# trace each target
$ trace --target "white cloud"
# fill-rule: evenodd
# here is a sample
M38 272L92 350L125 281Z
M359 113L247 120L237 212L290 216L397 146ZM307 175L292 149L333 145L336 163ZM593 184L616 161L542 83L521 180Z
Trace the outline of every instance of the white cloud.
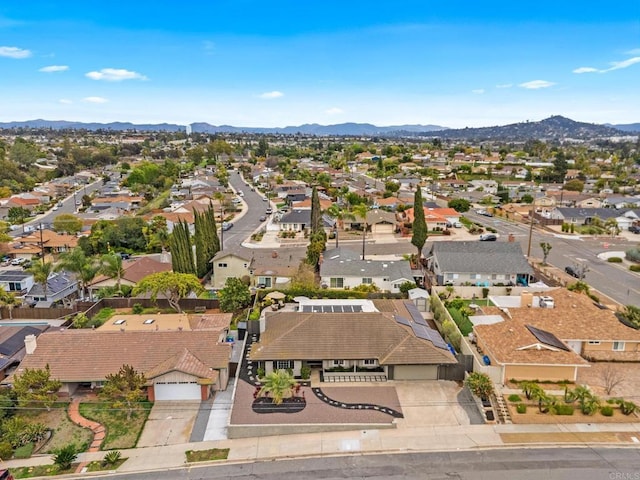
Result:
M266 92L259 95L260 98L265 99L274 99L279 98L284 96L283 92L277 91L273 91L269 92Z
M556 83L543 80L534 80L532 81L531 81L519 84L520 87L528 89L536 89L547 88L552 86Z
M627 52L626 53L626 54L631 55L640 55L640 48L636 48L638 49L633 49Z
M59 72L65 71L69 69L69 67L65 65L50 65L52 66L48 66L40 68L39 71L42 72L46 73Z
M17 59L22 59L30 57L33 53L29 50L16 47L0 46L0 56L5 57Z
M486 93L484 89L475 89L473 90L472 91L473 94L478 94L478 95Z
M61 104L72 104L73 102L72 100L64 98L63 98L58 101Z
M591 73L600 71L598 69L591 67L581 67L574 69L572 72L576 74Z
M89 96L91 97L87 97L83 98L83 101L89 103L101 104L106 103L109 101L105 98L97 96Z
M326 110L325 109L325 114L332 115L339 115L345 113L343 112L345 111L340 108L337 107L333 107Z
M637 63L640 63L640 56L636 56L638 57L633 57L623 61L616 62L612 62L610 63L611 67L607 69L602 71L603 73L606 72L620 69L627 68Z
M496 88L500 89L504 89L513 87L513 84L509 83L510 84L500 84L496 85Z
M85 74L85 76L93 80L98 80L114 82L126 80L147 80L147 77L137 72L121 69L106 68L99 71L92 71Z

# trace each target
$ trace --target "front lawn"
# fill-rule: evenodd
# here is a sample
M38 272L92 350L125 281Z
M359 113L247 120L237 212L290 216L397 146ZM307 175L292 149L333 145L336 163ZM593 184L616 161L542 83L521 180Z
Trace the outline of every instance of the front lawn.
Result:
M55 450L71 443L75 444L78 451L85 451L90 444L93 438L92 432L88 429L83 428L70 421L67 414L68 403L64 402L58 402L52 407L50 411L44 410L40 410L35 413L29 414L24 416L31 422L42 423L52 430L52 436L39 453L51 453Z
M106 432L106 436L101 447L102 450L122 449L133 448L135 447L147 419L152 406L152 402L141 402L138 407L132 414L130 419L127 419L127 414L126 410L114 409L107 403L101 402L88 402L80 404L80 414L86 418L93 420L100 423L105 426Z
M225 448L221 449L214 448L212 449L195 451L191 450L187 451L186 453L187 463L197 462L207 461L224 460L228 458L229 448Z
M17 479L28 478L69 474L73 474L78 465L77 463L72 465L71 468L67 470L60 470L58 466L54 464L46 465L41 465L26 467L11 468L10 471L13 476Z

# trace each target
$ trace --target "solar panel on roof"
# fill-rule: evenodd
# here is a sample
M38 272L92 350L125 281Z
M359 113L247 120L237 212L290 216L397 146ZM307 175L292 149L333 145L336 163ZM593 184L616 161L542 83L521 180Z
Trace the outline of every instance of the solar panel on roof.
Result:
M362 305L303 305L302 308L302 312L309 313L353 313L362 312Z
M412 302L404 302L405 307L411 316L413 321L411 327L416 337L427 340L432 342L434 346L444 349L449 349L439 332L429 327L423 316L417 308Z
M530 325L526 325L527 329L535 336L537 340L544 344L567 351L571 350L552 333L537 328Z
M22 348L24 347L24 340L25 336L32 334L39 335L41 332L41 330L33 327L24 327L16 332L16 333L0 344L0 354L7 356L12 356Z
M407 319L403 317L398 315L394 315L394 320L395 318L396 322L406 326L411 326L411 322Z

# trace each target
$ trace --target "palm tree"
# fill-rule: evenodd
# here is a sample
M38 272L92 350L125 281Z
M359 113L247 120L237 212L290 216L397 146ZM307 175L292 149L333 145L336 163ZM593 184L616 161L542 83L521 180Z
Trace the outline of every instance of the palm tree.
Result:
M297 384L292 374L285 370L280 369L271 372L261 379L263 385L259 392L259 396L271 396L273 404L277 405L282 403L285 398L289 398L293 396L293 392Z
M5 291L4 289L0 288L0 306L6 306L9 312L9 319L12 320L12 312L13 308L17 305L17 300L14 294L10 292Z
M115 253L108 253L101 257L101 263L99 271L107 277L116 279L116 284L117 292L121 295L121 279L125 272L122 263L122 257Z
M333 204L327 209L327 213L336 220L336 224L334 228L335 236L335 248L339 247L338 233L341 222L346 219L355 220L355 216L349 212L345 211L335 204Z
M353 206L351 210L352 214L363 219L364 226L363 229L363 234L362 255L362 260L365 260L365 250L366 234L368 227L367 219L368 205L362 203Z
M49 277L53 271L53 262L45 262L43 258L43 261L34 263L28 270L33 276L35 282L41 284L43 288L44 298L45 302L47 299L48 284L47 282Z
M94 279L100 267L94 262L92 258L87 257L81 247L77 247L70 251L60 254L60 260L56 267L56 271L65 270L75 273L79 281L82 299L84 298L87 286L89 282Z

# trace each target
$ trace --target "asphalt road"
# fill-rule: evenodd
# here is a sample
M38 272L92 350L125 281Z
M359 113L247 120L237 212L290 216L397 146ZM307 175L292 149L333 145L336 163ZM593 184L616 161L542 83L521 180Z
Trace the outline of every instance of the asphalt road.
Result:
M584 280L596 289L624 305L640 305L640 279L637 274L631 272L623 266L601 260L597 255L607 251L624 251L638 243L621 239L596 239L586 238L582 239L557 237L546 231L534 228L532 232L531 243L531 256L542 258L541 242L549 242L552 246L547 262L563 270L566 266L585 265L588 269ZM468 218L476 222L495 228L498 232L500 241L506 241L510 233L515 236L515 240L519 242L525 255L528 253L530 226L501 219L497 217L485 217L470 211L463 214Z
M580 479L585 480L640 480L640 450L636 448L577 448L514 449L501 449L468 451L364 455L261 462L246 464L211 466L195 466L167 471L108 475L112 479L160 480L169 479L187 479L191 480L218 479L251 480L314 479L329 480L351 478L363 479L444 480L480 480L484 479L503 480L540 480Z

